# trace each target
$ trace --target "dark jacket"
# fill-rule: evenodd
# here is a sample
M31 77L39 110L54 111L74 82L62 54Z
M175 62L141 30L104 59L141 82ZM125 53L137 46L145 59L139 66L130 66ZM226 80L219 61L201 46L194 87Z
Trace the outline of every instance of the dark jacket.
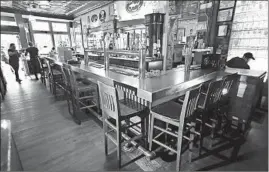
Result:
M37 57L38 55L38 49L35 47L28 47L26 50L25 56L26 55L29 53L30 55L30 59L33 59Z
M249 65L247 63L243 58L235 57L233 58L226 63L227 66L231 68L235 68L246 69L250 69Z
M8 53L13 52L11 53L15 53L11 55L9 53L9 64L14 68L18 68L19 66L19 59L20 55L17 50L8 49Z

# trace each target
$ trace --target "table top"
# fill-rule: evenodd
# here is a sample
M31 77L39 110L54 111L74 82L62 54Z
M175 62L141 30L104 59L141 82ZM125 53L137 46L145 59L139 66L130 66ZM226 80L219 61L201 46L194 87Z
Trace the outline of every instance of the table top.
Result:
M95 82L99 81L111 86L115 86L114 85L113 81L115 81L129 85L137 88L137 96L146 100L154 104L153 105L162 103L164 100L163 99L171 98L175 96L179 96L185 94L186 91L198 85L213 79L221 78L229 74L236 73L243 75L247 75L257 77L265 72L252 72L254 71L244 72L243 70L231 69L227 69L224 71L215 71L211 69L206 69L190 70L189 72L185 72L183 68L173 69L165 72L160 76L149 78L140 79L137 77L130 76L111 71L107 71L103 68L99 68L92 66L86 66L83 61L80 65L71 65L71 69L76 72L78 72ZM57 61L55 63L62 66L62 63ZM55 61L55 59L48 59Z

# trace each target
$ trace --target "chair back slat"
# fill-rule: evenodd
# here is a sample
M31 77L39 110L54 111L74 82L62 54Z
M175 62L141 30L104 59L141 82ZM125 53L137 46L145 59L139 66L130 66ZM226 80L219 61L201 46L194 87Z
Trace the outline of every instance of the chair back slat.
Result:
M149 102L144 99L141 98L137 96L137 88L131 86L115 81L114 82L114 86L117 90L117 91L121 90L123 93L123 98L125 102L127 102L131 100L137 103L135 104L137 105L133 105L137 107L141 105L148 106L149 106Z
M100 98L102 109L102 115L104 119L105 119L109 117L116 119L118 119L119 115L120 115L118 99L118 95L116 90L115 88L104 84L98 81L98 85Z
M219 101L221 96L222 90L223 80L217 80L219 81L214 81L210 82L210 83L208 87L204 104L204 108L207 109L211 108L214 105Z
M197 105L200 94L201 85L197 86L199 87L196 87L193 89L187 92L185 97L184 100L182 107L180 118L188 119L192 118L197 107Z
M236 72L235 74L228 75L225 77L224 77L223 81L223 85L222 96L229 96L232 92L232 90L237 82L239 78L239 76Z

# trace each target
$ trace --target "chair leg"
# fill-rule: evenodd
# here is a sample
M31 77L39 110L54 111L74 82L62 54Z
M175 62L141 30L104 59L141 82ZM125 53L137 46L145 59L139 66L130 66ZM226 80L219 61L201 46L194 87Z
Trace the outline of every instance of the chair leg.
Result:
M117 134L117 155L118 167L120 170L121 166L121 122L118 118L117 120L117 132L116 130Z
M183 132L181 131L180 133L180 128L178 133L177 148L177 152L176 167L176 171L179 172L180 171L181 163L181 154L182 142L183 134L182 136Z
M108 142L106 134L107 130L108 132L108 127L106 121L105 123L105 118L103 118L103 128L104 140L105 154L107 157L108 153Z
M191 163L192 161L193 146L194 142L194 135L193 131L196 129L192 128L190 131L190 138L189 149L189 153L188 162Z
M216 124L214 123L213 122L210 136L211 138L209 147L212 148L213 147L214 137L215 139L215 134Z
M155 117L154 119L154 114L151 114L151 124L149 129L151 130L147 133L149 133L149 150L152 151L152 144L153 140L154 126L154 121Z

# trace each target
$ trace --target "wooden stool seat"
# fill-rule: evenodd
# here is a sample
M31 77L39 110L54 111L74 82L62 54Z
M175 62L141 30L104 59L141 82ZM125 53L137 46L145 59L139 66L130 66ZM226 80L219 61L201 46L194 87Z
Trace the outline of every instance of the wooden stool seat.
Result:
M162 115L171 119L179 121L180 117L180 115L179 115L181 111L182 107L182 105L173 101L172 101L165 103L158 106L152 109L152 112L159 113L157 114L162 114Z
M149 114L145 112L148 112L148 108L147 107L141 108L137 107L137 111L136 108L132 108L131 109L130 104L123 103L119 102L120 112L122 118L126 117L130 118L134 116L144 117L143 116L143 115L147 115ZM139 104L138 106L140 106ZM144 112L146 113L143 113Z

